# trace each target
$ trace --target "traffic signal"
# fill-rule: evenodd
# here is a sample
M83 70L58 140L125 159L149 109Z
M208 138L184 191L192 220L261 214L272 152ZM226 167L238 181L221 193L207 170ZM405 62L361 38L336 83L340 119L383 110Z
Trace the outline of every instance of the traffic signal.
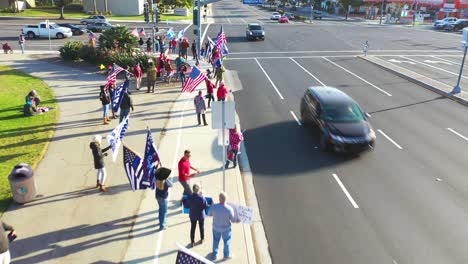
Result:
M198 10L195 10L194 8L193 13L193 23L196 27L198 24Z
M145 22L149 23L147 22L151 21L149 19L149 12L148 3L144 3L144 18Z
M159 23L161 19L160 16L160 10L159 9L155 9L156 17L156 23Z

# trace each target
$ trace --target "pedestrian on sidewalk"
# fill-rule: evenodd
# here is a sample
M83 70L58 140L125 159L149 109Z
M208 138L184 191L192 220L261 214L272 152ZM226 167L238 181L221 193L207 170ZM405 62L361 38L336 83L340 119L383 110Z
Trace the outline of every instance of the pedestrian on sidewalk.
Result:
M159 220L160 230L166 229L166 222L168 207L168 202L169 188L173 187L173 185L170 181L166 180L156 180L156 187L155 196L158 203L159 208L158 211L158 216Z
M193 60L198 60L197 50L197 46L195 40L196 39L194 39L191 46L192 56L193 54Z
M225 69L223 65L216 67L215 72L216 81L215 85L218 86L218 83L223 81L223 74L225 71ZM221 59L220 57L219 59Z
M183 56L187 61L188 58L188 49L190 46L190 45L187 39L183 39L181 45L182 52Z
M105 182L107 175L104 163L104 156L108 156L105 152L111 148L111 145L103 149L101 149L101 144L102 136L98 135L97 135L95 136L94 136L93 140L90 144L90 148L92 151L92 153L94 161L94 166L97 171L97 180L96 187L99 187L100 191L103 192L107 192L107 190L105 186Z
M228 91L226 86L225 86L223 81L221 81L220 85L217 90L217 97L218 101L225 101L227 99Z
M202 244L204 240L204 226L205 210L208 206L207 200L203 196L200 191L200 186L197 184L193 184L193 193L187 197L184 201L184 207L189 208L189 216L191 223L190 235L191 245L193 248L195 245L195 237L196 225L198 221L200 232L200 239L199 243Z
M211 206L208 215L213 217L213 250L211 256L213 260L217 260L218 251L218 247L221 237L223 238L224 246L224 259L228 259L231 258L231 254L230 250L232 233L231 230L231 223L236 222L234 218L234 211L232 207L227 204L227 196L225 192L221 192L219 195L219 203Z
M1 221L0 236L0 264L9 264L11 259L9 248L10 241L11 241L16 238L16 232L13 227L5 223L5 222ZM10 231L7 235L6 231Z
M109 82L108 89L108 90L110 97L110 103L109 107L111 110L112 116L111 118L113 119L117 119L117 115L116 115L112 106L112 103L114 99L114 93L116 89L115 80L113 83ZM110 118L109 120L110 123Z
M171 48L172 46L171 52L174 54L176 54L177 45L177 41L174 37L174 39L170 40L170 44L172 45Z
M154 38L155 52L159 52L160 48L160 42L159 40L160 38L161 37L157 36Z
M142 37L140 37L138 42L140 47L140 50L142 50L142 47L144 44L145 43Z
M160 37L159 35L158 38L159 36L158 41L160 53L164 53L164 41L165 37L163 36Z
M185 63L185 59L182 57L182 53L179 53L179 55L175 60L177 73L178 72L179 74L181 66Z
M199 91L198 95L194 98L194 103L197 115L198 124L200 127L201 123L201 119L200 116L202 116L204 125L207 126L206 117L205 115L206 107L204 99L202 95L202 91Z
M19 37L19 44L21 48L22 52L23 55L25 51L25 38L23 34L20 34Z
M160 53L160 55L158 59L157 66L157 78L161 77L162 70L164 66L164 63L166 56L164 53Z
M108 116L110 102L111 98L110 100L109 90L107 89L106 89L105 85L101 85L100 88L100 93L99 98L102 104L103 114L103 123L104 125L108 125L110 122L110 120Z
M146 42L147 47L147 51L148 53L152 51L152 46L153 44L151 38L148 38Z
M234 129L229 129L229 146L227 152L227 158L225 166L227 170L230 162L231 161L232 161L235 169L237 165L237 156L240 149L240 145L241 143L244 139L242 132L240 132L237 125L235 125Z
M184 87L186 80L186 74L188 69L187 68L187 64L184 63L180 68L179 73L181 79L182 87Z
M121 103L120 108L121 113L120 111L119 123L121 123L128 115L130 111L130 108L133 112L134 110L133 102L128 92L128 90L125 90Z
M208 100L208 108L210 108L210 105L211 101L215 101L215 99L213 95L215 87L215 86L208 78L204 80L207 88L207 93L206 97ZM209 71L209 69L206 70Z
M147 73L147 93L150 93L150 90L153 94L154 93L155 85L157 77L157 74L156 69L153 64L153 62L150 62L149 65ZM159 65L158 66L159 68Z
M192 191L190 185L190 178L200 173L201 172L190 164L191 151L189 150L184 150L184 155L180 160L178 164L178 168L179 174L178 178L184 190L183 195L188 195L192 194ZM190 173L191 169L197 172L194 173ZM181 200L181 205L182 203L182 198Z
M139 90L140 90L141 83L142 79L142 70L139 62L137 62L134 68L134 74L136 81L136 89Z

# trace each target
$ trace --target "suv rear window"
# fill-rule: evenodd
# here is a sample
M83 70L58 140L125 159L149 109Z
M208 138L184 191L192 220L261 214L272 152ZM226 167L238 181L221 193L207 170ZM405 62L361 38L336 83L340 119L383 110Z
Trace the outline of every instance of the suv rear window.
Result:
M262 26L258 25L252 25L248 27L250 28L248 29L253 30L262 30Z

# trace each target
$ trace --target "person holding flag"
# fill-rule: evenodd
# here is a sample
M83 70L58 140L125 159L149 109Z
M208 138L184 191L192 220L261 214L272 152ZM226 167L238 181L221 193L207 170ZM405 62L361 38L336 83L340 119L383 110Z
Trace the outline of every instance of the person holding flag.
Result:
M105 182L107 175L104 163L104 156L108 156L105 152L111 148L111 145L103 149L101 149L101 144L102 136L98 135L94 136L92 141L89 146L92 152L93 157L94 161L94 166L97 171L97 178L96 187L99 187L100 191L103 192L107 192L107 190L105 186Z
M103 123L104 125L108 125L110 123L110 119L108 118L109 106L111 101L108 89L106 89L105 85L101 85L100 87L100 91L99 98L102 104L103 110Z

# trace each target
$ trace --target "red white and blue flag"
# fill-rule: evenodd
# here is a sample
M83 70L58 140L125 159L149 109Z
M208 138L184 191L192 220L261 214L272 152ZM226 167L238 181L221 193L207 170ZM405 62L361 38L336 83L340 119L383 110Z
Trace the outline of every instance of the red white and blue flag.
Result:
M146 34L144 28L141 28L141 30L139 30L138 34L141 38L141 36L146 36Z
M157 166L160 161L159 155L152 136L150 129L148 127L147 134L147 138L146 142L145 153L143 163L143 168L144 172L142 184L142 189L145 189L147 187L151 187L151 189L155 189L155 184L154 173Z
M177 243L176 244L179 248L176 259L176 264L214 264L214 263L203 257L192 251L191 251Z
M191 93L192 92L207 78L205 74L200 71L195 65L194 67L193 65L192 70L183 87L182 92L187 92Z
M109 73L106 79L107 83L106 82L106 86L110 86L110 84L114 84L116 83L117 75L121 72L125 70L125 69L116 64L113 64L112 70Z
M229 54L227 46L227 42L225 33L224 32L223 27L221 24L221 28L216 40L216 47L217 49L223 57L225 57Z
M124 96L124 94L127 89L129 84L129 80L127 79L124 83L118 86L113 93L112 99L113 97L112 104L112 110L116 113L117 113L119 108L120 108L121 103Z
M133 191L141 189L141 185L144 173L141 156L126 146L124 144L123 149L123 157L124 167L130 184Z

